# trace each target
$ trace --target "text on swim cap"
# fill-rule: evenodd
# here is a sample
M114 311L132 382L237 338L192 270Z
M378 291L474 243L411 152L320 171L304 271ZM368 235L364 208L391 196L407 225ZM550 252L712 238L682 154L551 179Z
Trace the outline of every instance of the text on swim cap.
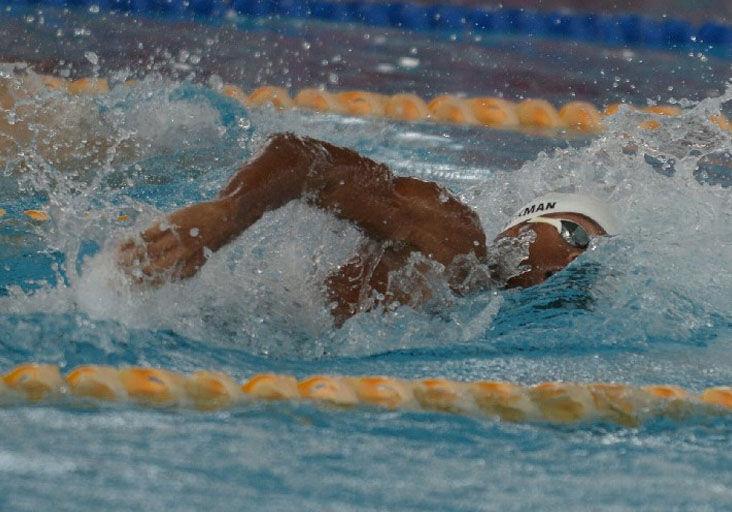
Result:
M532 214L538 212L554 209L556 206L556 201L554 202L550 202L535 204L533 204L529 207L525 208L517 214L517 217L520 217Z

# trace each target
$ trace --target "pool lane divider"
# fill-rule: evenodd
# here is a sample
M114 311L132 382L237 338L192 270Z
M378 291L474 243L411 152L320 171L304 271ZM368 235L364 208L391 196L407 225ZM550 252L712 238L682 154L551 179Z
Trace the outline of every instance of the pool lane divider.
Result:
M29 404L87 404L97 402L128 402L155 408L188 408L205 411L217 410L246 405L253 402L282 401L307 401L344 409L367 407L390 410L430 411L486 417L511 422L566 424L607 422L632 428L657 417L681 420L732 414L732 387L710 387L697 394L673 385L634 386L620 383L591 383L545 382L530 386L498 381L461 382L442 378L430 378L411 380L385 376L355 376L317 375L298 379L290 375L266 373L252 375L241 384L223 372L201 371L185 374L158 368L88 365L76 367L64 375L56 365L30 363L17 366L0 377L0 404L7 406Z
M95 5L99 10L128 12L140 15L177 19L194 17L204 21L228 17L232 12L252 18L264 18L276 16L299 19L309 19L340 23L353 23L421 32L469 32L474 35L510 35L534 38L550 38L598 44L610 47L645 47L657 49L709 52L724 58L732 58L732 25L711 21L695 26L684 20L667 18L657 19L632 13L616 14L537 10L517 8L487 8L471 6L401 2L310 0L0 0L0 5L36 7L47 6L88 9Z
M467 98L452 94L442 94L427 100L410 93L388 95L362 90L355 90L334 92L316 88L303 88L293 96L283 87L268 85L259 87L249 94L235 84L223 84L217 91L249 107L272 106L279 110L298 108L357 117L381 117L397 121L418 122L426 121L477 126L507 130L518 130L531 135L555 136L560 135L567 137L597 134L605 129L603 119L618 112L624 105L616 103L605 106L603 110L586 101L571 101L557 108L545 99L529 98L516 102L497 97L486 96ZM100 95L110 91L109 82L103 78L82 78L70 81L50 75L42 75L41 79L48 89L66 92L71 95ZM674 105L661 105L643 106L625 105L629 109L659 116L675 117L681 114L681 108ZM724 131L732 131L732 123L722 114L709 117L709 121ZM658 119L649 119L640 123L642 128L652 130L660 128L661 124ZM133 86L137 83L130 79L124 85Z
M591 103L584 101L570 101L558 109L547 100L530 98L515 102L498 97L489 96L468 98L450 94L442 94L427 101L413 94L384 95L367 91L330 92L326 90L311 88L302 89L292 99L285 88L274 86L261 86L248 95L238 86L227 84L219 91L249 107L273 106L278 109L302 108L322 112L361 117L382 117L397 121L420 122L424 121L479 126L496 129L521 131L529 135L574 137L597 134L605 129L603 119L619 112L622 107L664 117L676 117L682 113L682 109L674 105L633 106L616 103L608 105L601 111ZM723 114L710 116L709 121L724 131L732 131L732 124ZM655 130L661 127L661 123L656 117L642 121L639 126L644 129Z

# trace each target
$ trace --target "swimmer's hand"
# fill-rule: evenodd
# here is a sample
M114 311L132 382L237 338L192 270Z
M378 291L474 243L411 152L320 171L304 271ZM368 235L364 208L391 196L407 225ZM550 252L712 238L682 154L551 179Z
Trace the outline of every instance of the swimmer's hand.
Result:
M225 199L195 204L178 210L141 233L139 237L122 242L118 250L118 264L135 282L159 285L169 279L183 279L193 276L203 265L209 256L239 233L236 223L231 202Z

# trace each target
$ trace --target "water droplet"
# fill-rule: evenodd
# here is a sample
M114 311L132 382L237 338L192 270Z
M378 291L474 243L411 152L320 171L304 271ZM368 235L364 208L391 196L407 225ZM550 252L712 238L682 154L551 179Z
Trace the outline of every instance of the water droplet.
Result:
M400 66L406 68L410 69L418 67L420 63L419 59L412 57L401 57L398 62Z
M98 57L96 53L91 51L88 51L84 53L84 57L92 64L96 66L97 64L98 66Z
M209 77L208 82L208 86L212 89L216 91L221 91L224 85L223 81L221 77L215 74L213 74Z

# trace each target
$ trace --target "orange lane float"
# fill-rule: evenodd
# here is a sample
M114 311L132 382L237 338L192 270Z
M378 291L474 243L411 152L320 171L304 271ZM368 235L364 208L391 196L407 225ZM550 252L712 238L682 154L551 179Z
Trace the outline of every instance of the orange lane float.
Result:
M602 118L600 112L591 104L587 102L577 101L565 104L559 111L559 117L564 125L568 128L583 133L596 133L603 130Z
M150 368L144 368L132 367L119 370L119 377L130 399L139 403L160 406L168 406L178 404L184 396L185 384L183 376L166 370Z
M303 108L313 110L320 112L330 112L339 113L341 112L341 108L340 104L334 95L324 90L314 89L302 89L295 97L294 101L297 106Z
M542 99L527 99L522 101L517 105L516 110L521 126L532 129L547 130L552 130L562 127L562 121L555 107L547 101Z
M684 417L688 415L691 409L689 401L691 395L685 390L677 386L663 385L644 386L640 389L649 395L652 401L652 406L655 410L655 414L659 416L670 417L676 419Z
M488 127L505 129L510 128L516 128L519 123L515 105L513 103L501 98L489 97L479 97L465 100L467 105L471 110L474 117L478 123Z
M438 96L431 100L427 106L432 120L458 124L476 124L476 120L468 104L462 99L458 97L446 94Z
M76 396L109 401L123 400L127 398L127 393L119 376L119 371L115 368L106 366L90 365L88 366L80 366L75 369L66 376L65 380L70 392Z
M66 89L69 94L74 95L89 95L104 94L109 92L110 88L107 80L103 78L81 78L68 83Z
M538 417L538 412L526 393L521 387L510 383L491 381L479 381L470 385L470 391L477 406L481 411L491 416L495 416L505 421L514 422L521 422Z
M671 116L671 117L680 115L682 111L681 111L680 107L673 105L654 105L642 107L638 107L634 105L621 103L614 103L606 106L603 111L603 114L607 116L617 114L621 108L626 108L632 111L639 111L664 116Z
M553 423L571 423L591 419L595 410L591 394L586 387L575 384L548 382L539 384L529 389L529 395L532 401L538 408L543 418Z
M340 104L341 109L343 113L350 115L362 117L370 116L377 117L383 117L385 114L385 98L381 95L363 91L348 91L337 94L336 97Z
M415 400L410 386L396 379L380 376L368 376L366 377L353 377L349 379L349 383L353 388L359 400L364 403L391 409L395 409L407 406Z
M352 406L358 404L358 398L353 390L344 379L337 377L319 375L307 378L298 383L298 390L302 398L324 402L340 406Z
M614 115L618 113L622 107L626 107L631 108L630 106L622 104L623 103L614 103L607 105L603 110L603 114L606 116L610 116Z
M645 409L648 402L648 397L641 391L624 384L610 383L595 383L588 386L595 408L600 412L603 419L618 424L629 427L636 427L642 422L638 412Z
M24 210L23 214L33 220L39 222L47 222L50 218L48 214L40 210Z
M642 107L632 105L617 103L606 106L603 112L606 116L614 115L618 113L621 108L626 108L632 111L638 111L663 117L675 117L680 116L683 112L679 106L673 105L654 105ZM710 122L725 131L732 131L732 124L722 113L708 117ZM661 128L662 124L659 119L647 119L640 122L639 126L644 129L653 131Z
M724 115L718 114L720 115L716 115L710 116L709 121L716 126L722 130L732 132L732 123Z
M248 103L248 97L246 93L239 87L235 85L229 84L224 84L221 89L221 94L235 100L243 105Z
M221 372L201 371L197 371L184 381L184 388L187 395L197 409L204 410L213 410L228 407L234 404L240 398L240 392L237 383L227 375Z
M253 92L242 102L250 106L254 106L271 105L278 109L288 109L293 107L295 103L284 88L273 86L262 86L253 91Z
M2 381L5 386L31 401L38 401L53 397L60 396L63 390L63 381L58 367L51 365L37 364L31 363L18 366L3 376Z
M240 386L229 376L221 372L199 371L186 375L161 369L135 367L118 369L99 365L84 365L71 370L64 379L56 365L23 364L0 376L0 403L68 401L72 400L129 401L149 407L190 407L200 410L215 410L257 400L303 400L342 407L364 405L395 409L420 410L465 414L480 414L510 422L546 422L554 424L584 423L598 421L634 427L653 417L677 419L732 413L732 387L711 387L696 395L677 386L659 385L639 387L616 383L582 383L548 382L526 387L514 383L491 381L459 382L441 378L423 379L412 381L382 376L366 376L358 377L318 375L298 380L292 376L268 373L254 375Z
M41 75L41 82L50 90L68 91L68 82L64 79L56 77L52 75Z
M460 412L466 410L467 406L462 394L461 383L459 383L445 379L434 378L419 381L414 384L413 391L414 395L421 407L427 410L431 410L449 412Z
M716 387L704 390L700 396L700 400L705 403L723 408L732 409L732 387Z
M323 112L365 117L381 117L412 122L426 120L437 122L472 125L476 124L495 129L520 130L530 134L542 134L561 133L565 136L575 134L595 134L605 129L601 118L618 113L622 107L659 116L677 116L681 114L681 108L675 105L655 105L640 107L618 103L607 105L601 114L593 104L582 101L572 101L557 108L546 100L533 98L526 99L516 104L501 98L491 97L462 98L448 93L438 96L427 103L417 95L405 93L388 96L368 91L330 92L322 89L306 88L299 91L293 99L285 88L267 85L259 87L249 94L237 85L227 83L221 87L221 93L251 107L271 105L278 109L301 108ZM109 84L105 78L82 78L71 82L49 75L42 75L41 80L48 89L65 91L72 95L99 94L109 92ZM732 131L732 124L723 114L710 116L709 121L724 131ZM649 130L658 130L662 124L659 119L647 119L640 122L640 127ZM135 81L127 81L124 85L132 85Z
M268 400L292 400L298 398L299 394L297 386L297 381L294 377L286 375L270 374L257 374L252 377L241 386L241 391L253 398Z
M661 385L655 385L651 386L646 386L640 389L655 397L667 400L686 400L689 396L688 392L677 386Z
M396 94L386 99L384 111L386 116L393 119L413 122L425 120L430 116L430 112L425 102L419 96L412 94Z

